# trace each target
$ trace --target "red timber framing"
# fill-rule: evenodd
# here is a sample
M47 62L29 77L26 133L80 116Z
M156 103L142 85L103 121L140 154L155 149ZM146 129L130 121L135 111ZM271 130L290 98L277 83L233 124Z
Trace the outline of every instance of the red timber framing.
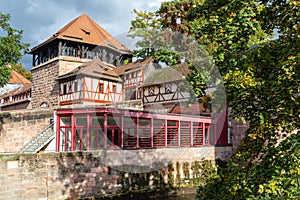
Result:
M136 88L136 87L141 85L144 80L144 72L143 68L141 68L138 70L125 72L124 76L125 76L124 88Z
M56 110L56 151L60 152L65 151L75 151L109 149L125 149L148 148L175 147L188 147L208 145L215 145L214 137L213 128L211 128L211 119L207 117L191 116L186 116L171 114L159 114L140 111L132 111L115 109L101 108L91 109L60 109Z
M84 102L103 103L119 102L122 101L122 86L120 83L114 82L107 80L100 80L88 77L84 77L75 79L75 77L72 79L67 79L60 82L59 86L60 106L75 104L84 103Z

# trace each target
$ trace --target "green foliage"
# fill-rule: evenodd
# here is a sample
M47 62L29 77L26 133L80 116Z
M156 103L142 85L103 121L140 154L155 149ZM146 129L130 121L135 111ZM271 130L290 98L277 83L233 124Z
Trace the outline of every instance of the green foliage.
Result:
M131 28L130 26L129 36L133 38L137 38L141 39L136 43L137 50L134 50L134 56L137 58L145 58L151 56L158 62L164 63L168 66L178 64L181 62L181 56L178 51L174 51L174 47L176 47L175 41L176 37L170 30L163 30L159 19L157 14L152 12L146 12L134 10L134 12L136 15L136 19L131 22Z
M8 14L1 14L0 12L0 26L5 35L0 37L0 72L1 76L0 77L0 87L1 87L6 84L9 80L11 75L11 70L7 68L7 64L16 64L21 58L23 54L24 53L28 52L28 48L29 44L23 43L21 42L22 36L22 31L12 28L9 23L8 23L10 19L10 15Z
M199 188L197 199L299 199L300 195L300 186L299 182L300 174L300 157L299 144L300 138L299 134L293 134L287 139L280 143L278 146L272 142L266 146L264 146L259 142L263 140L257 139L260 144L259 156L254 160L249 161L249 157L254 153L252 150L259 147L257 143L251 150L249 144L255 144L255 139L248 136L247 141L248 146L242 145L243 150L240 148L227 168L219 168L218 175L212 179L209 180L206 185ZM252 130L249 135L255 134L256 136L260 130ZM252 152L246 153L246 148ZM259 133L264 134L266 129Z
M9 67L4 66L0 66L0 87L1 87L7 83L10 79L11 75L11 69L7 68Z
M160 18L161 27L165 27L193 37L197 40L199 45L206 50L210 57L210 62L216 66L221 74L225 85L228 103L232 110L232 117L248 121L250 126L242 143L226 168L219 168L216 175L207 180L206 184L199 188L198 199L299 199L300 153L299 147L300 141L299 133L287 134L300 129L300 100L299 96L300 90L300 73L299 58L300 41L299 30L300 6L299 1L293 0L244 0L240 1L228 0L175 0L168 2L164 2L156 13ZM197 96L203 95L199 89L207 84L206 75L199 70L195 70L188 78ZM279 33L278 38L272 39L275 29ZM212 83L219 78L213 78ZM205 66L205 62L198 66ZM278 139L284 137L283 141Z
M30 71L28 71L23 67L22 63L19 63L12 66L13 71L14 70L20 74L27 79L31 81L31 75Z

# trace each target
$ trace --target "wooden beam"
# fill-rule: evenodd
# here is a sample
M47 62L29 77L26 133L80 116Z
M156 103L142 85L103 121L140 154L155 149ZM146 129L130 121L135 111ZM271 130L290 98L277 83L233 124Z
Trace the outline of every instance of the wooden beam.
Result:
M63 42L59 41L58 46L58 56L61 56L62 54L62 43Z

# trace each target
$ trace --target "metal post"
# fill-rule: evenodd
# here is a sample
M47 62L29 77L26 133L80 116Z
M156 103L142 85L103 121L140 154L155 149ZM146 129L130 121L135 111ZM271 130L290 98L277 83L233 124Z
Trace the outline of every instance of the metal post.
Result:
M89 113L87 116L87 150L90 150L91 138L91 116Z
M154 133L153 123L153 119L151 116L150 121L150 137L151 147L153 147L153 133L154 135L153 131Z
M203 139L202 144L205 145L205 123L202 123L202 141Z
M193 123L191 120L190 125L190 146L193 146Z
M181 121L179 119L176 123L177 127L178 132L177 130L178 138L178 146L181 146L181 140L180 142L181 138L181 134L180 136L181 132L180 130L181 128Z
M140 117L136 116L136 147L139 148L139 118Z
M74 115L72 113L71 120L71 139L72 137L71 144L71 151L74 151L75 150L76 136L76 131L75 127L76 123L76 119Z
M120 145L122 149L124 145L123 139L124 137L124 132L123 128L124 130L123 123L123 116L122 114L119 118L119 122L121 131L121 141Z
M60 116L57 115L57 120L56 135L56 152L59 152L60 150Z
M107 113L105 113L104 116L104 148L107 148Z
M165 119L164 133L165 143L165 148L167 145L167 119Z

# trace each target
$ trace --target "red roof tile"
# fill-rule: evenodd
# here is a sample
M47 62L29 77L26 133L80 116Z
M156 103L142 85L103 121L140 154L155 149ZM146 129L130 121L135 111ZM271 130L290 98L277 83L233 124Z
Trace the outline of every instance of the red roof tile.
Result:
M73 20L57 32L54 34L46 41L42 44L38 46L33 48L32 51L33 51L39 47L57 38L62 39L69 40L91 44L97 45L108 46L120 51L132 52L126 47L113 37L93 20L85 14L82 14L82 15Z
M145 82L139 87L146 87L146 86L159 84L176 81L179 80L184 80L184 76L187 76L189 72L189 68L187 63L182 63L184 64L180 64L168 67L163 68L158 70L152 71L146 79Z
M22 75L17 72L13 70L11 70L11 77L8 83L11 84L31 84L31 82L27 79L22 76Z
M67 77L75 76L80 74L98 78L106 79L120 82L122 81L116 73L112 70L111 71L111 66L103 62L98 59L91 61L83 64L70 72L59 77L59 79L63 79Z
M5 97L13 96L26 92L31 90L31 86L32 86L31 82L29 83L25 83L27 84L19 85L21 86L17 88L4 94L1 97L0 95L0 99L7 98Z
M138 60L136 61L125 65L119 66L112 70L119 75L124 75L125 72L132 69L140 67L145 66L150 63L155 61L153 57L149 57L144 59Z

